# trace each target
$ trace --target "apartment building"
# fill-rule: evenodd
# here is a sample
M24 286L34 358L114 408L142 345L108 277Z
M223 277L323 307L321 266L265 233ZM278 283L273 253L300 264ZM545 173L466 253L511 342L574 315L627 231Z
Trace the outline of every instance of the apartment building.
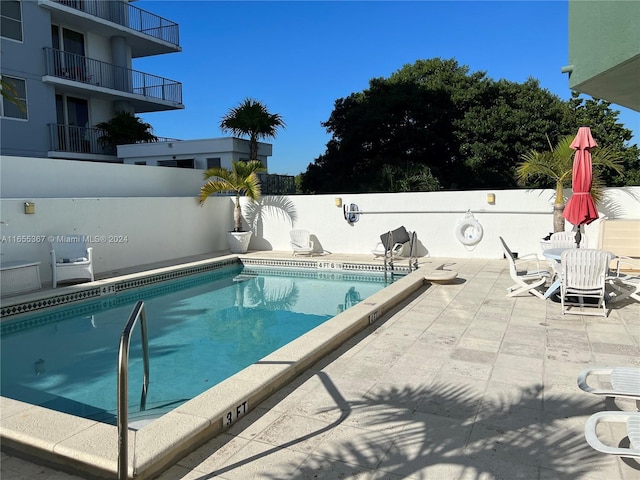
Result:
M178 24L135 6L127 0L1 0L0 4L1 70L4 85L13 86L12 93L24 103L25 108L20 108L3 96L0 112L0 155L41 157L118 162L117 152L104 146L98 140L102 133L95 125L110 120L118 110L135 114L182 109L182 83L152 73L133 70L133 60L142 57L181 52Z

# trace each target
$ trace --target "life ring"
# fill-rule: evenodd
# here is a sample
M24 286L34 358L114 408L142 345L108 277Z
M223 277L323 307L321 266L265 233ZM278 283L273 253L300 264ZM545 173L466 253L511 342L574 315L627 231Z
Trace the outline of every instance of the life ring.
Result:
M457 239L464 245L471 246L478 244L483 238L483 227L472 215L466 217L461 221L458 224L455 231Z

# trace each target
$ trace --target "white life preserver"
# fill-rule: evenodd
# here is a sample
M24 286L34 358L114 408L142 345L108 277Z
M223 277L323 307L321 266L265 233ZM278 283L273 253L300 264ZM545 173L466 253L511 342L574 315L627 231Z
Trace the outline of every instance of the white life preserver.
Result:
M457 224L455 232L457 238L463 245L472 246L477 244L483 239L483 227L472 214L467 214L467 216Z

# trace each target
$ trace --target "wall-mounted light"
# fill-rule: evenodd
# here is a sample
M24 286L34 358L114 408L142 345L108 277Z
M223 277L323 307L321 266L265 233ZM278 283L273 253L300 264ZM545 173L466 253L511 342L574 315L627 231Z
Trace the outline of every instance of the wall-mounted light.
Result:
M169 142L168 145L169 148L173 148L173 143L171 142Z
M35 214L35 203L33 202L25 202L24 205L24 213L27 214Z
M334 200L335 206L339 208L342 207L342 198L340 197L335 197Z
M494 205L495 203L495 194L493 193L488 193L487 196L487 203Z

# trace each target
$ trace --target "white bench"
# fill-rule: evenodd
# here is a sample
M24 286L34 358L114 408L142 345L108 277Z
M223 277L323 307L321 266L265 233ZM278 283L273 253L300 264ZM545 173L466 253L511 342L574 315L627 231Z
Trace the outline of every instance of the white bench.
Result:
M39 271L40 262L18 261L0 263L0 294L5 295L21 293L39 289L41 288L40 274Z

